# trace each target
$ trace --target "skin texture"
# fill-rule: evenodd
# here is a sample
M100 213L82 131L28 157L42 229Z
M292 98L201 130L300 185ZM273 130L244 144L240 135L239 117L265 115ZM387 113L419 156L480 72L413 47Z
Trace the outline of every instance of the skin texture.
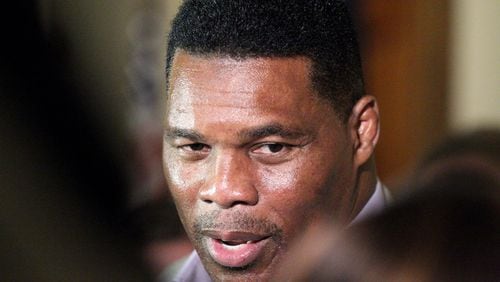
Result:
M348 124L341 124L329 103L318 96L310 86L309 71L310 62L304 58L253 58L238 60L226 57L202 57L177 50L171 72L166 110L163 160L166 178L184 226L212 279L219 281L267 281L286 255L288 248L304 231L314 227L324 217L343 225L353 219L367 201L374 189L376 180L372 156L378 136L378 110L374 98L366 96L357 103ZM210 254L210 236L235 240L260 239L257 256L241 267L227 267L217 262Z

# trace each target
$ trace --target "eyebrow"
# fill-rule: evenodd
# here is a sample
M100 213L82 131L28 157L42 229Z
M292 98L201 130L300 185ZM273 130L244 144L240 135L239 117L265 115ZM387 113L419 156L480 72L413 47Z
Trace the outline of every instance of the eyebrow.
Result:
M273 123L266 125L257 127L244 130L238 134L241 139L248 140L254 140L264 138L270 136L279 136L283 138L294 139L300 138L305 136L307 133L300 130L290 129L284 128L281 124Z
M164 133L164 138L167 139L185 138L194 141L202 141L207 139L201 134L193 130L174 127L175 128L170 128L165 130Z
M271 123L266 125L245 129L238 133L238 138L242 140L255 140L263 138L270 136L279 136L283 138L292 139L296 139L301 138L307 135L307 133L300 130L291 129L287 129L280 124L275 123ZM164 139L170 139L185 138L193 141L200 142L204 142L208 139L205 136L195 131L195 130L172 127L174 128L169 128L164 131Z

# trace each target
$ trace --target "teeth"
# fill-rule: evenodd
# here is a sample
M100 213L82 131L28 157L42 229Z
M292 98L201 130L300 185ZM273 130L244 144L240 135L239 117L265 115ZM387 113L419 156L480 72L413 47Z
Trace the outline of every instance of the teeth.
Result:
M222 242L226 245L232 246L241 245L242 243L242 242L226 241L222 240Z
M250 240L245 242L245 241L238 242L236 241L228 241L220 240L223 244L233 246L245 244L250 244L254 242L255 241Z

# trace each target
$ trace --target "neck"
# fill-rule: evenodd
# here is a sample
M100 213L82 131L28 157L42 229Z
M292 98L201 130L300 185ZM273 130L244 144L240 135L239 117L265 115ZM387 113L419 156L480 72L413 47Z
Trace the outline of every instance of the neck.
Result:
M375 163L373 159L369 160L369 161L359 168L359 173L356 182L356 188L353 195L353 202L352 209L350 215L349 221L352 221L356 217L366 204L369 200L375 191L376 186L377 182L377 176L376 172Z

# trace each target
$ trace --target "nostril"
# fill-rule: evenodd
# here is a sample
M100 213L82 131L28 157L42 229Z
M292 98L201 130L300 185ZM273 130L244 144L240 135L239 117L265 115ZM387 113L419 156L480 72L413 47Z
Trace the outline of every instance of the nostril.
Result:
M245 201L233 201L232 205L231 206L231 207L239 205L249 205L249 203Z
M258 200L258 192L254 186L251 172L243 170L247 166L230 156L232 158L224 158L218 159L219 163L214 165L215 169L212 174L207 177L202 185L199 189L198 194L199 200L206 204L215 204L222 208L230 208L239 205L255 205Z
M230 190L222 189L214 189L213 192L215 193L200 193L199 198L203 203L208 204L215 204L223 208L229 208L234 207L240 205L255 205L258 200L257 199L256 190L255 192L253 188L245 193L235 193L234 189Z

